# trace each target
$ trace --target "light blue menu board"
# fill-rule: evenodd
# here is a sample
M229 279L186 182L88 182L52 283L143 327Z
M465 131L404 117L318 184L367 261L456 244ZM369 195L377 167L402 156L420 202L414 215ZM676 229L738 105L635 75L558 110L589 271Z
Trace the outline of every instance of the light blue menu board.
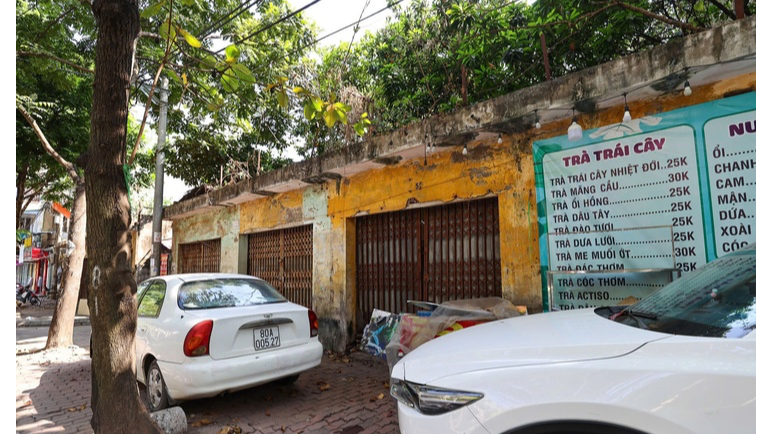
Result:
M569 142L564 135L533 143L537 193L544 309L549 309L546 272L580 270L662 268L663 261L686 273L716 258L755 241L756 93L750 92L745 94L587 131L579 142ZM629 249L627 261L611 261L600 258L596 247L614 231L612 250ZM640 229L670 226L671 237L641 235ZM568 245L560 234L578 234L588 240L585 245ZM659 244L657 253L648 252ZM621 298L612 293L610 298Z

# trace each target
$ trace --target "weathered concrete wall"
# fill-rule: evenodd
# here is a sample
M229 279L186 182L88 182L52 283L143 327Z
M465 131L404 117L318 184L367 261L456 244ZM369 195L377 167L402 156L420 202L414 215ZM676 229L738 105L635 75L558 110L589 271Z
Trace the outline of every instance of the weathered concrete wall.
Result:
M251 233L284 227L298 225L304 223L305 219L303 211L303 205L304 191L300 189L270 197L261 198L250 202L246 202L241 205L239 218L242 233Z
M220 271L224 273L239 273L239 237L240 233L239 206L231 207L224 207L208 212L195 215L185 219L175 220L172 228L174 240L173 251L173 265L172 274L179 271L179 244L215 239L221 239L221 266Z
M498 196L502 282L503 296L514 303L526 305L531 313L542 310L537 217L532 142L565 134L571 120L560 110L544 113L539 131L533 128L532 110L577 105L578 122L587 130L620 122L623 111L621 92L643 85L651 85L629 97L632 117L653 115L755 89L756 73L731 74L713 79L705 72L700 80L682 73L684 66L706 65L755 53L755 18L676 41L657 49L573 74L422 122L327 155L170 207L167 217L175 218L175 253L178 243L223 237L223 271L237 271L239 262L239 234L312 223L314 237L313 306L320 318L320 337L326 348L342 351L365 324L356 324L355 245L355 216L403 210L415 204L436 204L494 196ZM400 159L393 156L401 152L425 146L424 137L433 130L440 150L426 157ZM685 78L692 79L693 94L687 98L679 91ZM495 135L478 134L485 131L503 132L503 142L498 145ZM226 209L214 207L235 200L244 202ZM372 168L362 169L362 161L372 161ZM249 198L274 191L275 195L253 199ZM467 156L461 153L464 142L469 147ZM610 104L605 97L619 97ZM346 167L358 167L346 174Z

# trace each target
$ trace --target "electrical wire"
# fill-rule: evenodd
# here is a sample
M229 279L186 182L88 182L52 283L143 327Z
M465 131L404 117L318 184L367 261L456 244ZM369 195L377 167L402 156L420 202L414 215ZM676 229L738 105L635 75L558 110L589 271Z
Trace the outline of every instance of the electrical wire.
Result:
M304 6L277 20L240 39L232 44L238 44L257 35L258 34L268 30L277 25L289 19L321 1L322 0L313 0ZM222 48L214 53L218 54L225 50L225 48Z
M264 0L245 0L241 4L212 23L198 33L198 38L203 39L213 33L218 28L222 28L244 12ZM232 14L236 15L231 16Z

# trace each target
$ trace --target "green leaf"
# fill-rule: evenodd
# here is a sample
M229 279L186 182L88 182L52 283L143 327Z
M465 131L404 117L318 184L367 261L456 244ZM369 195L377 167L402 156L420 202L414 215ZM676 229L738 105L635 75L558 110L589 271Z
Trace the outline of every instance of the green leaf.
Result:
M314 119L318 110L316 110L312 101L309 100L304 103L304 117L309 121Z
M293 92L296 94L299 94L305 92L305 89L301 87L298 86L293 88Z
M192 35L183 29L179 27L177 27L178 32L182 35L188 44L192 47L196 48L200 48L201 44L196 37Z
M281 91L277 93L278 102L280 107L284 108L288 107L289 99L288 95L283 91Z
M191 6L195 5L196 1L197 0L181 0L182 3L186 6Z
M176 26L173 25L171 21L167 19L160 27L159 33L164 40L171 41L177 38Z
M168 77L169 77L173 80L181 83L182 81L179 75L174 71L170 69L164 69L164 71Z
M246 119L241 118L237 118L236 121L236 125L246 133L248 134L252 133L254 129L252 124Z
M142 13L140 14L141 18L149 18L154 16L161 12L165 4L166 0L161 0L161 1L144 9Z
M215 68L218 62L216 58L209 54L205 54L201 60L202 63L206 66L210 68Z
M311 98L311 101L313 105L315 110L318 112L322 111L324 102L318 97L315 96Z
M328 128L332 128L334 125L336 121L336 117L334 111L335 110L326 110L323 115L323 118Z
M702 12L705 10L704 0L700 0L695 3L694 8L695 11Z
M346 126L347 123L347 119L346 112L342 110L339 109L335 109L334 112L336 119Z
M240 63L237 63L231 66L231 68L235 73L238 78L243 81L254 85L256 81L252 73L249 68L244 65Z
M351 107L350 106L346 104L341 102L338 102L332 105L338 110L340 110L346 113L350 111L351 109Z
M224 89L228 92L234 92L238 89L239 81L235 74L230 70L226 70L222 75L221 79L221 83Z
M238 47L235 45L229 45L225 50L226 58L226 62L230 64L235 63L240 55L240 51Z

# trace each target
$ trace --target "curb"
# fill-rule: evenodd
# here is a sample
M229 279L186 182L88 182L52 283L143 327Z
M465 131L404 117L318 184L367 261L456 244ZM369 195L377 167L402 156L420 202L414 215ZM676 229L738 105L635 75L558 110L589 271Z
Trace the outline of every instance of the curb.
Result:
M50 327L52 317L42 317L34 318L36 317L17 318L16 326L17 328L26 327ZM76 316L74 320L74 326L85 326L90 325L90 318L83 316Z

